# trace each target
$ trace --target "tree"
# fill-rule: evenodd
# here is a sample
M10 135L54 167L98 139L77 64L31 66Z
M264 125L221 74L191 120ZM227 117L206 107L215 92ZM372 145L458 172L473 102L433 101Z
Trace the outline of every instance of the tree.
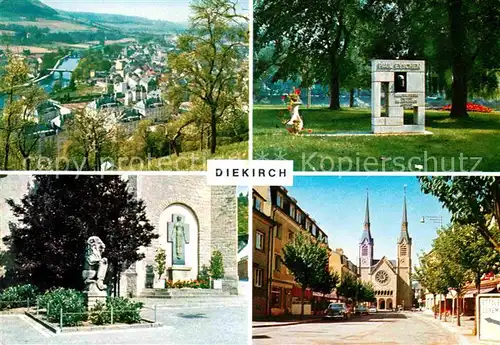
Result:
M199 100L202 106L206 108L209 114L210 132L211 137L210 146L211 153L215 153L217 144L217 127L218 121L226 116L230 109L234 108L243 109L248 103L248 97L245 91L248 80L247 55L248 33L247 18L237 13L236 8L236 3L229 0L197 0L191 6L193 14L190 20L190 29L179 36L176 51L169 55L170 81L170 86L186 92L191 100Z
M98 171L101 170L101 159L103 155L103 151L106 147L111 145L117 134L118 128L118 120L121 115L116 113L116 110L110 109L91 110L84 109L77 112L74 119L68 125L70 141L79 145L77 148L83 150L83 165L86 170L91 170L91 154L93 154L93 165L92 170Z
M420 182L422 191L427 194L431 194L437 197L440 202L452 213L452 222L461 225L470 225L494 247L496 251L500 252L500 234L498 230L498 222L500 218L500 177L490 176L436 176L434 177L418 177Z
M239 242L246 244L248 243L248 194L239 193L237 201L238 207L238 238Z
M29 68L23 59L9 54L7 57L8 61L0 78L0 92L4 92L7 94L6 103L3 112L2 120L0 124L0 130L2 131L4 143L4 153L3 170L9 170L9 159L11 151L12 137L18 129L21 121L19 116L22 112L22 105L17 96L17 89L25 83L28 79Z
M283 261L285 265L294 277L295 281L301 285L302 292L301 297L301 318L304 314L304 296L307 288L330 292L335 286L337 282L337 276L329 272L328 267L328 248L315 239L312 239L310 235L305 233L298 233L294 240L287 243L283 248Z
M301 1L273 0L269 1L256 1L254 12L255 52L272 47L273 57L270 62L279 68L272 80L286 79L299 75L303 75L305 69L308 75L306 87L310 86L313 79L329 86L330 96L330 109L340 109L340 103L339 99L341 76L348 50L359 36L357 30L361 27L362 13L362 2L351 0ZM257 64L257 68L261 70L265 69Z
M119 176L62 176L36 175L33 186L18 204L8 199L8 203L19 222L11 224L11 234L4 239L14 263L14 273L20 280L34 284L43 290L53 287L75 288L80 290L85 286L81 276L87 239L91 236L99 236L106 245L104 256L108 258L109 266L106 282L113 287L115 295L119 293L119 275L133 263L144 258L144 254L137 251L140 247L150 245L152 240L158 237L154 232L154 227L149 223L143 201L138 199L128 190L127 183Z

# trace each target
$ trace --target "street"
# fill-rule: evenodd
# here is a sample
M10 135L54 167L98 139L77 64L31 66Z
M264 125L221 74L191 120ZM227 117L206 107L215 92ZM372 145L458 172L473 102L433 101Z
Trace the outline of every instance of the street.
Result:
M339 321L319 320L315 322L284 326L253 328L253 344L367 344L374 345L378 344L391 345L455 345L459 343L455 336L440 325L410 312L403 313L379 313L351 319L347 321Z
M165 326L156 328L97 331L53 334L23 314L13 315L0 315L0 345L23 344L48 344L52 345L61 344L77 344L81 345L100 344L246 344L248 340L248 309L246 300L242 297L227 298L225 302L209 303L203 305L199 303L192 306L166 306L158 310L158 320Z

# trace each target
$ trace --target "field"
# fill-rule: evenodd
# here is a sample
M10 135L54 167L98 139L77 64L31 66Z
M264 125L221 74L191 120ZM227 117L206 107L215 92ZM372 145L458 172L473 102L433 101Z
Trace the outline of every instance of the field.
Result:
M53 51L46 48L33 46L13 45L6 46L4 45L0 45L0 49L4 50L8 48L11 52L18 54L19 53L23 53L24 50L29 50L33 54L43 54L52 52Z
M378 135L356 136L293 136L288 133L278 117L287 113L283 106L256 106L253 113L254 138L253 149L254 159L277 159L294 160L294 170L299 171L363 171L367 172L378 171L416 172L421 171L500 171L500 146L497 141L500 136L500 112L493 112L488 114L470 113L470 119L462 120L451 119L448 112L427 110L426 115L426 130L432 132L432 135ZM371 128L371 120L370 109L353 108L334 111L324 108L300 109L301 115L304 119L305 133L340 132L369 132Z
M4 18L0 18L0 24L13 24L25 26L35 26L39 28L49 28L50 30L55 32L60 31L97 31L97 29L95 28L78 24L64 21L44 19L38 19L35 21L28 21L24 20L18 21L13 20Z

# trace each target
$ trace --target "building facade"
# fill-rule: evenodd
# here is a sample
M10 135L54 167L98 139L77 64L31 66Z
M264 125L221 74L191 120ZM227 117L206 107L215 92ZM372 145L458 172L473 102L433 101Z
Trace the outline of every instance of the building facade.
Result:
M411 282L411 258L412 240L409 235L408 228L406 198L406 192L403 203L403 214L402 218L401 231L396 243L397 249L397 260L391 260L384 256L380 259L374 259L374 240L371 233L369 198L367 194L364 227L359 245L359 271L360 279L365 282L371 282L374 286L377 308L383 310L388 310L396 308L400 306L406 309L411 309L413 300L413 294Z
M297 200L290 196L284 187L273 186L271 187L253 187L253 238L254 242L253 255L253 305L254 317L288 314L300 314L300 308L301 288L283 262L283 247L290 242L302 231L308 234L328 247L328 237L309 214L299 206ZM322 313L324 309L324 305L329 300L335 299L335 295L326 295L308 290L305 295L305 304L304 308L305 314Z

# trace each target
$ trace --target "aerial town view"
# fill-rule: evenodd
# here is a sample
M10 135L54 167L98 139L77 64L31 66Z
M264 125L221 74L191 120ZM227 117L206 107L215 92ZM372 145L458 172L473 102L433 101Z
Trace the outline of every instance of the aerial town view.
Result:
M0 109L3 113L0 123L1 170L204 170L208 158L247 158L248 124L248 25L245 7L228 1L205 0L192 2L152 3L141 6L139 1L127 2L127 7L114 2L106 2L101 9L91 2L74 4L62 1L16 0L1 0L0 5Z

